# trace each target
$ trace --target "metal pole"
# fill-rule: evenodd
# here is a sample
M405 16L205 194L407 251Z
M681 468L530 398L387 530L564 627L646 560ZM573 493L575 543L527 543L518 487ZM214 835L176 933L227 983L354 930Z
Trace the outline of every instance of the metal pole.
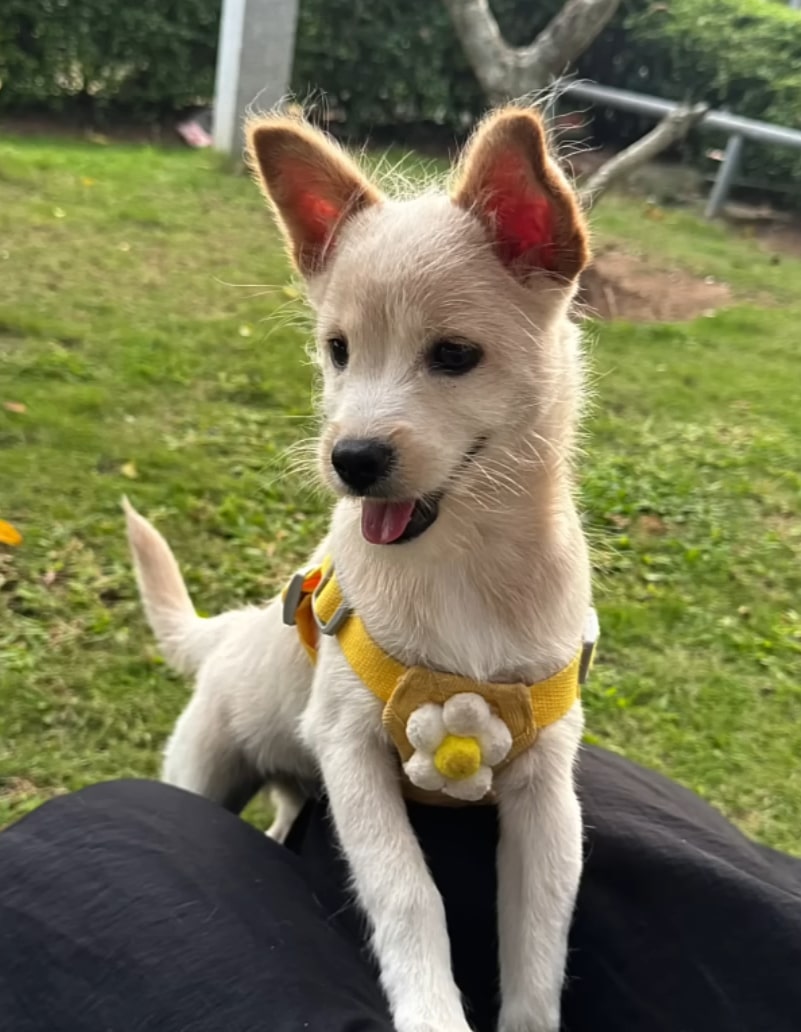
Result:
M567 96L574 96L582 100L651 116L655 119L660 119L680 106L677 102L583 81L566 84L561 92ZM756 120L735 115L725 111L710 111L700 123L700 128L725 132L728 136L735 133L743 135L746 139L801 149L801 130L777 126Z
M722 163L711 190L705 213L706 218L711 219L717 217L725 205L730 189L739 167L744 146L744 136L736 134L729 138Z
M291 74L299 0L224 0L221 17L213 115L213 131L214 147L230 155L238 156L242 153L244 119L251 105L262 111L268 111L287 95Z

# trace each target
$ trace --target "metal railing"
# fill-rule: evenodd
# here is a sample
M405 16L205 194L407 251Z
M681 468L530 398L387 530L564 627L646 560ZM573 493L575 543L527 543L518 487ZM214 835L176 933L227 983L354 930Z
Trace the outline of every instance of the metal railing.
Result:
M722 163L714 182L707 205L705 214L709 219L717 216L723 208L740 163L746 140L801 149L801 131L735 115L725 111L708 111L701 120L696 128L717 130L728 133L729 137ZM561 93L595 104L624 110L660 119L683 105L677 102L585 81L577 81L564 85Z

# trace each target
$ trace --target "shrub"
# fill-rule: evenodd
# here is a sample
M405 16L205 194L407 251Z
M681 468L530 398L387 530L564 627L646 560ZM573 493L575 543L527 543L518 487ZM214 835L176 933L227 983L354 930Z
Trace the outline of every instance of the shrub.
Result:
M83 111L96 116L105 113L132 119L151 119L212 96L220 0L136 0L132 3L102 0L3 0L0 15L0 108L7 110Z

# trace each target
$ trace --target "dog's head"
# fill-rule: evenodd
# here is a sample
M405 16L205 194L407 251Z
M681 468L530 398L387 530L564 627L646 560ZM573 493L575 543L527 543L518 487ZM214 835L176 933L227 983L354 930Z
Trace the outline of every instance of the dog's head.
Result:
M578 275L588 260L587 232L572 190L549 154L542 124L534 112L511 108L492 115L477 131L457 167L450 195L428 193L411 200L388 200L328 138L298 120L276 117L252 123L248 138L252 162L283 229L293 261L306 280L317 318L318 353L324 376L324 427L319 448L323 477L338 493L362 498L362 534L373 544L401 543L418 537L461 501L479 499L515 486L516 478L533 465L562 460L559 451L569 447L579 387L578 351L567 313Z

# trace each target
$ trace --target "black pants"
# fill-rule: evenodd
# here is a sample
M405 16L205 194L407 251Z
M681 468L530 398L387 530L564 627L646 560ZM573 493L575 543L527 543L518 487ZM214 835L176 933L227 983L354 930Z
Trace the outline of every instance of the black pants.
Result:
M290 850L277 847L244 822L203 800L152 782L116 782L54 800L0 835L0 1031L14 1032L389 1032L391 1026L370 960L363 948L363 929L345 888L345 874L322 803L310 804L293 830ZM572 935L563 1027L570 1032L797 1032L801 1029L801 862L752 844L694 796L661 778L600 750L586 750L582 757L581 784L586 826L587 861ZM456 977L469 1002L471 1018L481 1032L494 1028L497 986L494 898L495 813L490 808L452 810L412 807L409 812L447 906Z

